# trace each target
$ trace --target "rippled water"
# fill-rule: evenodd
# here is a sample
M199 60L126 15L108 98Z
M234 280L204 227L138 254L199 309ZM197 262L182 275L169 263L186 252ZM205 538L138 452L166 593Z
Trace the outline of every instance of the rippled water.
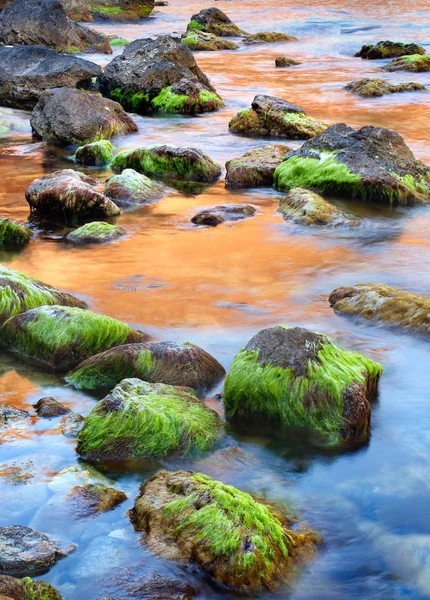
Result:
M324 535L325 545L288 596L296 600L363 599L421 599L430 597L430 346L426 340L337 317L328 306L327 295L337 286L365 282L382 282L430 296L430 206L398 210L339 200L335 202L365 219L365 226L355 231L312 231L289 224L276 212L280 193L267 188L229 193L221 180L198 195L175 191L158 203L120 216L118 222L129 230L128 238L107 246L74 249L61 244L62 229L34 222L38 235L22 253L0 252L1 262L86 299L91 308L134 324L162 340L190 340L204 347L229 368L235 353L261 328L278 323L304 326L330 335L342 344L381 362L384 368L378 401L373 407L371 439L365 447L334 452L318 451L297 439L276 440L231 431L222 445L235 444L250 454L249 464L229 464L216 454L190 466L270 500L290 505ZM331 0L308 3L223 0L215 3L246 31L277 30L298 36L298 42L245 48L232 52L196 53L196 59L225 101L226 107L217 113L191 118L176 116L136 117L140 133L117 140L120 147L163 143L198 146L220 163L270 141L229 135L227 124L237 110L248 107L255 93L270 93L300 105L311 115L331 124L342 121L356 127L370 124L399 130L416 156L430 164L430 103L427 93L403 93L370 100L360 99L341 89L351 80L378 75L380 63L351 58L363 43L385 39L420 42L430 51L428 2L335 2ZM77 463L73 442L60 435L57 421L35 419L27 426L10 430L0 438L0 463L22 465L35 476L24 485L12 485L0 480L0 525L25 524L79 547L44 576L70 600L95 599L106 593L124 597L124 582L154 572L172 574L191 583L203 598L227 597L196 574L155 558L142 548L126 515L142 481L158 467L129 473L107 473L130 499L118 508L94 519L70 519L61 502L68 489L57 489L49 482L63 468ZM0 108L0 119L13 123L12 133L0 139L0 214L26 220L29 212L23 191L34 178L57 168L72 168L71 149L50 151L32 143L28 113ZM3 355L0 366L0 400L28 410L42 396L53 396L80 414L89 413L97 397L64 386L62 380ZM190 16L211 3L170 0L170 6L159 9L143 24L95 24L96 29L131 39L175 32L182 33ZM254 219L209 229L191 226L190 217L202 207L226 202L250 202L259 208ZM274 69L274 57L282 53L304 62L293 69ZM389 80L430 83L429 74L392 73ZM215 397L221 385L205 401L221 413L222 405ZM111 173L107 170L87 170L101 181ZM111 58L99 55L94 59L103 65ZM185 465L168 463L169 469Z

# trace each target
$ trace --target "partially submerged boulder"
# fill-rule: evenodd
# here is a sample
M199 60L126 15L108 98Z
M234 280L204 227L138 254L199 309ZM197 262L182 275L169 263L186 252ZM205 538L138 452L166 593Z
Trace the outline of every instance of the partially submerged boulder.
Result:
M73 56L59 54L51 49L38 46L17 46L13 47L0 47L0 105L27 110L32 110L37 103L41 94L48 89L66 87L84 87L89 85L92 78L99 76L102 72L101 67L89 61Z
M192 388L199 392L203 392L217 383L224 377L225 371L222 365L213 357L203 349L189 342L182 343L172 342L153 342L144 344L131 344L116 347L91 357L76 367L66 378L67 382L80 389L111 389L125 378L135 377L151 383L161 383L178 386L184 386Z
M154 7L154 0L60 0L69 18L79 21L91 22L96 21L133 22L146 18L150 15Z
M136 582L130 582L130 576L128 572L127 581L127 588L134 598L142 597L146 600L193 600L196 595L194 588L190 585L178 579L158 574L153 572L151 576L143 579L140 576Z
M357 95L363 97L377 97L385 95L383 94L397 93L407 91L426 90L425 86L420 84L411 82L396 84L391 84L385 80L377 78L366 78L361 80L350 82L343 88Z
M187 29L191 30L202 31L219 36L229 37L233 37L246 35L246 33L233 23L225 13L216 7L210 7L212 8L202 9L199 13L192 16L191 20L188 24Z
M42 418L49 418L61 416L67 414L71 412L69 408L65 406L60 403L55 399L51 397L43 397L37 401L37 402L34 406L38 416Z
M148 548L159 556L185 564L190 563L224 587L243 593L258 593L268 589L272 591L278 584L293 578L299 564L312 557L315 551L315 534L298 533L291 528L292 522L278 509L268 504L256 501L251 495L212 479L208 476L190 471L180 471L174 472L160 471L142 485L140 495L129 515L136 530L144 532L142 540Z
M94 461L156 459L172 456L181 456L192 457L211 449L222 433L222 422L215 411L211 410L199 400L191 388L177 387L159 383L153 384L135 378L125 379L113 389L111 393L98 403L86 418L84 426L78 437L77 451L85 460Z
M33 110L30 123L35 134L48 143L65 146L73 144L87 144L95 141L106 140L119 135L124 135L138 131L137 125L118 103L87 91L70 88L56 88L44 92Z
M275 60L275 65L280 68L294 66L301 64L303 64L301 62L297 61L296 60L289 57L283 56L277 56Z
M278 427L299 427L310 431L326 442L333 444L346 440L363 438L369 432L371 411L370 402L376 392L382 368L379 364L359 354L340 349L326 336L297 327L292 328L280 325L265 329L256 334L236 356L225 383L224 400L226 415L230 421L245 422L276 423Z
M394 59L387 65L381 68L382 70L390 72L400 71L423 72L430 72L430 55L421 56L420 54L415 54L410 56L404 56Z
M430 333L430 298L421 296L383 284L373 284L369 283L337 288L329 295L329 303L335 311L345 315L356 316L385 325L402 327L418 333Z
M0 600L62 600L61 596L57 590L47 582L39 580L33 580L27 576L22 579L18 579L7 575L0 575Z
M226 187L233 188L249 188L261 186L273 186L273 175L276 168L282 161L285 155L291 148L283 144L271 144L266 146L247 151L242 157L236 159L232 159L226 162Z
M409 205L428 201L430 197L430 167L416 159L399 134L387 129L370 126L363 127L358 131L340 122L328 128L325 132L306 142L299 149L289 153L275 171L274 176L275 187L287 190L296 187L304 187L322 193L340 194L365 200Z
M294 41L298 39L296 37L279 32L259 32L254 34L245 36L244 43L250 44L273 43L285 42L290 41Z
M184 44L193 51L206 51L229 50L235 50L239 47L234 42L225 39L214 34L197 29L191 29L186 30L188 31L180 37Z
M113 151L114 147L110 141L106 140L101 140L79 147L76 151L74 157L78 164L83 164L87 166L105 166L110 162L113 156Z
M57 371L66 371L74 367L88 357L118 345L130 343L146 341L149 336L143 332L133 329L123 322L104 315L100 315L84 309L58 306L42 306L11 318L4 324L2 332L2 342L7 350L24 358L30 359L37 365Z
M69 233L66 237L66 241L73 244L78 245L96 244L107 243L114 241L121 237L125 236L127 232L123 227L96 220L95 222L88 223Z
M257 209L251 205L245 204L232 204L230 205L220 205L201 211L192 217L191 222L197 225L216 226L226 221L235 221L245 219L253 216Z
M0 248L22 248L30 241L31 233L28 228L12 219L0 217Z
M347 214L312 191L302 188L292 188L285 197L281 199L278 210L285 219L297 224L309 226L323 226L336 227L343 226L354 227L360 225L360 219Z
M105 196L113 200L117 205L127 207L145 204L161 199L168 191L165 186L152 180L146 176L132 169L126 168L120 174L114 175L106 180L103 192Z
M60 424L61 433L66 437L71 438L76 438L83 426L85 419L83 416L77 413L70 412L61 419Z
M13 426L14 423L25 421L31 417L28 412L17 408L11 405L3 403L0 403L0 427L6 427Z
M127 499L125 493L117 489L100 484L94 483L83 484L72 488L66 499L75 514L80 517L93 516L106 511L111 510Z
M325 124L306 115L303 109L284 100L276 97L263 95L257 95L252 102L251 109L245 109L236 114L231 120L229 124L229 131L233 133L246 133L261 136L267 136L271 135L285 137L292 139L309 139L324 131L327 127Z
M393 58L408 55L420 54L425 54L425 49L421 46L415 43L391 42L393 41L381 41L375 44L364 45L354 56L369 60L380 59Z

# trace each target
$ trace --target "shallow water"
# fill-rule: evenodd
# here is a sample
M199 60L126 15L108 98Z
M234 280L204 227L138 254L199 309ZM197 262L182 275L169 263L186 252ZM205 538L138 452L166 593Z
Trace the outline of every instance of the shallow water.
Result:
M312 231L286 223L276 211L281 194L268 188L229 193L222 180L198 194L175 191L156 204L122 215L117 221L130 232L126 238L108 246L73 249L61 243L62 230L39 222L33 224L37 236L22 253L0 252L0 262L85 298L94 310L122 319L164 340L190 340L202 346L229 368L235 353L261 328L278 323L303 326L328 334L345 347L362 352L384 365L378 400L373 407L371 437L365 446L332 452L316 449L300 438L279 440L231 430L220 446L237 445L250 455L244 463L226 463L217 453L197 463L167 463L168 468L192 467L265 498L288 505L323 534L324 546L293 589L280 595L298 600L344 598L381 600L430 598L430 381L428 340L335 316L326 297L336 286L378 281L430 296L430 206L400 209L354 203L341 198L335 202L365 220L359 230ZM387 61L363 61L351 57L364 43L388 39L420 42L430 51L428 2L346 2L322 1L305 4L276 0L268 5L252 0L219 1L215 4L248 32L274 29L298 36L299 42L243 48L234 52L196 53L196 59L225 101L226 107L217 113L191 118L176 116L136 117L140 133L117 140L119 148L158 143L199 147L220 163L270 141L229 135L227 125L233 113L248 106L256 92L277 95L301 106L311 115L332 124L341 121L356 127L370 124L398 130L418 158L430 164L430 104L427 92L402 93L371 100L359 99L342 89L346 82L380 74L377 67ZM69 600L96 599L106 593L127 598L126 584L153 571L172 574L194 585L201 598L229 597L196 574L151 556L141 545L126 515L142 481L158 467L150 464L135 471L106 473L129 498L123 505L94 519L71 519L61 505L68 485L52 485L52 477L66 466L78 464L73 442L60 435L57 420L35 419L0 436L0 464L21 465L34 476L24 484L12 485L0 477L0 525L26 524L78 547L44 576ZM13 124L12 134L0 138L1 215L27 220L26 188L34 178L57 168L74 168L72 149L47 151L32 142L28 113L0 108L0 120ZM0 365L0 400L28 410L42 396L52 396L85 416L98 398L65 386L62 380L3 355ZM212 4L204 0L185 2L170 0L170 6L158 9L149 20L137 25L95 25L97 29L131 39L183 31L191 15ZM255 218L210 229L193 227L189 218L204 206L245 201L259 207ZM412 80L430 86L429 74L394 73L381 75L395 82ZM274 69L274 58L282 53L304 62L293 69ZM215 397L222 384L210 392L206 402L222 414L222 404ZM101 181L110 174L109 169L86 170ZM99 55L94 59L103 65L111 58Z

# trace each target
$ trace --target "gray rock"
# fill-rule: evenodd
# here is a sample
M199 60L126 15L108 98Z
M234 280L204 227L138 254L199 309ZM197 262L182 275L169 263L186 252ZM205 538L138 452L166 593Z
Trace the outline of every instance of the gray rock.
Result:
M251 217L255 214L256 208L250 205L244 204L233 205L220 205L197 213L191 220L194 224L199 225L215 226L226 221L236 221Z
M9 426L16 422L25 420L29 418L30 416L28 412L14 407L10 405L6 404L0 404L0 427Z
M69 413L62 418L60 422L60 428L62 433L65 437L72 438L76 438L83 426L85 419L83 416L77 413Z
M282 161L286 153L292 149L284 144L274 144L248 151L241 157L236 159L232 159L226 162L226 187L235 188L250 188L260 186L273 186L273 175L276 168Z
M62 405L58 401L51 397L43 397L34 405L37 413L39 417L46 418L50 418L60 416L65 414L70 413L70 409Z

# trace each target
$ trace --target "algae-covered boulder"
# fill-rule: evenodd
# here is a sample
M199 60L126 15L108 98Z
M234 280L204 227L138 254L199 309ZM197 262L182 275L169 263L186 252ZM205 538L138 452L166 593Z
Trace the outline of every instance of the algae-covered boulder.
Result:
M190 21L187 26L188 30L204 31L218 36L233 37L246 35L246 33L233 23L225 13L216 7L210 7L212 8L202 9L199 13L192 16Z
M19 272L0 265L0 325L9 318L33 308L45 305L60 305L84 308L86 307L86 303L71 295L60 291L38 280Z
M14 578L8 575L0 575L0 599L5 600L62 600L62 598L58 591L47 582L39 580L33 580L29 577L25 577L21 579Z
M312 140L306 141L299 149L289 153L275 171L274 176L275 187L287 190L296 187L304 187L322 193L340 194L365 200L409 205L430 200L430 167L416 159L399 134L387 129L370 126L363 127L358 131L342 123L330 127Z
M275 136L286 137L292 139L309 139L324 131L328 127L323 123L306 115L303 109L282 99L270 96L259 95L254 98L250 109L243 110L236 114L231 120L229 124L229 131L233 133L246 133L261 136L267 136L271 135Z
M280 68L294 66L301 64L303 64L301 62L297 61L294 59L284 56L280 56L276 57L275 62L276 67Z
M83 164L89 166L105 166L111 161L114 147L110 141L106 140L100 140L80 147L76 150L74 158L78 164Z
M206 51L229 50L235 50L239 47L234 42L225 39L214 34L205 32L201 30L192 28L187 30L187 32L181 36L181 39L184 44L193 51Z
M281 199L278 210L285 219L301 225L312 226L327 226L331 227L346 226L357 226L361 223L359 219L347 214L317 194L309 190L302 188L292 188L285 197Z
M201 392L205 391L223 378L225 371L221 364L213 357L203 349L189 342L182 343L172 342L154 342L145 344L131 344L116 347L97 355L91 357L79 365L67 376L66 380L78 388L89 389L112 388L126 378L135 377L151 383L162 383L172 385L189 387Z
M292 579L297 572L298 564L310 559L315 551L315 534L298 533L291 528L292 522L278 509L268 504L256 501L251 495L212 479L208 476L190 471L180 471L174 472L160 471L144 483L133 508L129 514L135 529L143 532L142 541L149 549L158 555L184 564L190 563L200 569L219 584L235 591L252 594L275 589L277 584Z
M382 284L373 284L369 283L337 288L329 295L329 302L335 311L345 315L356 316L385 325L402 327L418 333L430 333L430 299L428 298Z
M97 314L85 309L60 306L44 306L28 311L11 318L4 324L2 332L2 342L7 350L24 358L28 358L38 365L58 371L65 371L73 368L88 357L118 345L129 343L146 341L149 336L143 332L133 329L126 324L110 317Z
M408 55L420 54L425 54L425 49L421 46L415 43L407 43L387 41L381 41L375 44L364 45L354 56L369 60L393 58Z
M153 384L135 378L125 379L111 391L111 393L98 403L89 414L78 437L77 452L85 459L90 461L109 460L158 459L170 456L184 456L189 457L198 455L212 448L222 432L222 422L215 411L211 410L199 400L191 388L178 387L159 383Z
M55 399L51 397L43 397L37 401L37 402L34 406L38 416L42 418L49 418L56 417L70 413L70 409L60 403Z
M348 90L357 95L363 97L379 97L385 94L396 93L407 91L426 90L426 87L420 84L411 82L396 84L391 84L385 80L377 78L366 78L361 80L352 82L347 84L344 89Z
M186 113L190 114L214 111L224 104L206 76L199 68L190 49L180 39L165 35L152 39L139 39L132 42L124 49L123 53L106 66L98 81L103 94L120 103L129 111L145 114L160 110L169 113Z
M247 35L244 39L244 43L251 44L271 43L275 43L291 41L297 40L296 37L279 32L259 32L251 35Z
M365 437L369 430L371 410L370 401L375 393L382 369L379 364L359 354L340 349L326 336L297 327L291 328L280 325L259 331L236 356L225 383L224 400L226 415L229 420L239 422L273 422L280 426L304 428L314 433L324 441L334 444L346 440Z
M115 203L104 195L96 190L98 182L79 172L67 169L61 171L57 171L33 181L27 189L25 196L30 206L31 214L35 216L72 224L84 220L118 216L121 211Z
M133 22L146 18L150 15L154 7L154 0L60 0L69 18L79 21L91 22L96 21Z
M226 221L236 221L245 219L253 216L256 212L256 208L251 205L245 204L232 204L230 205L220 205L201 211L192 217L191 222L197 225L216 226Z
M31 233L28 228L12 219L0 217L0 248L20 248L25 246L29 241L31 237Z
M89 92L72 88L56 88L44 92L33 110L30 122L34 133L48 143L64 146L75 144L87 144L95 141L106 140L119 135L124 135L135 132L139 129L133 120L118 103Z
M111 164L111 169L120 171L131 168L148 176L153 176L166 179L205 182L217 181L221 174L221 167L202 151L196 148L176 147L163 145L129 149L121 152L116 155Z
M165 186L152 180L146 176L132 169L125 168L120 174L114 175L106 180L103 192L105 196L113 200L117 205L127 207L149 203L161 199L168 191Z
M123 227L99 221L95 221L84 225L73 231L66 236L66 241L78 245L95 244L108 243L114 241L121 237L125 236L127 232Z
M102 484L94 483L89 483L84 485L74 486L66 498L67 502L77 516L83 517L92 516L112 509L127 499L127 497L124 492Z
M273 174L276 168L282 161L286 153L292 149L287 146L282 144L272 144L259 148L253 149L248 151L241 157L236 159L232 159L226 162L226 187L235 188L249 188L261 186L273 186Z
M387 65L381 68L382 70L390 72L401 71L409 71L418 73L423 72L430 72L430 55L426 55L422 56L418 54L408 56L404 56L394 59Z

